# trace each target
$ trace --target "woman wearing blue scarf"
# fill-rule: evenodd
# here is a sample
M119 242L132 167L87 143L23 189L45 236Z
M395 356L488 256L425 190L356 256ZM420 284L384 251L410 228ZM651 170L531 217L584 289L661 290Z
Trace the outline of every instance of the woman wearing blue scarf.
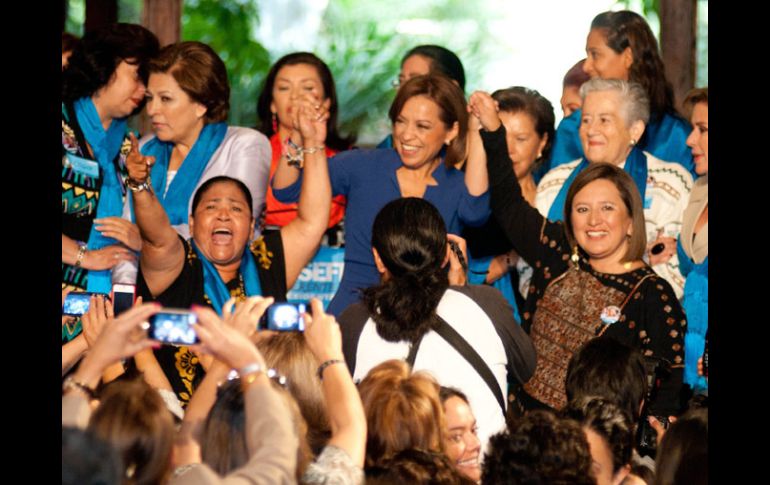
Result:
M221 315L223 305L231 297L241 300L253 295L272 296L278 301L285 301L287 289L293 285L303 268L315 253L327 226L331 202L331 195L325 150L319 149L326 137L326 119L329 115L324 106L304 103L298 113L294 124L305 148L304 161L305 177L302 184L297 218L277 232L252 240L254 232L253 200L248 187L240 180L225 176L214 177L203 183L193 197L189 223L192 238L186 241L173 227L149 178L153 160L148 156L141 156L135 143L128 161L129 187L132 191L133 208L143 242L136 291L147 301L158 301L168 307L189 308L192 304L211 306ZM185 405L202 377L203 370L197 357L188 348L164 346L154 352L180 401Z
M672 87L666 78L663 61L660 56L656 40L647 22L638 14L627 10L615 12L603 12L593 19L586 43L587 57L582 69L593 78L632 80L642 85L650 101L650 115L644 135L637 142L639 147L662 160L679 163L695 176L693 159L685 141L690 130L687 121L677 114L674 104ZM550 168L584 157L578 134L582 111L577 110L562 120L557 129Z
M127 136L126 119L138 112L144 103L145 85L147 79L146 62L160 50L158 40L150 31L138 25L116 24L86 34L74 50L62 75L62 289L86 290L107 293L111 290L110 270L121 261L135 258L131 252L141 249L141 240L134 225L120 218L125 194L124 181L126 177L125 158L131 146ZM79 331L79 321L62 327L63 341L71 340Z
M681 165L663 161L638 147L637 143L644 133L649 116L649 103L645 91L639 84L615 79L596 79L583 83L580 90L583 101L580 135L585 157L555 168L548 172L539 183L536 196L536 208L551 220L563 220L566 194L575 177L591 163L608 163L621 167L632 176L643 202L647 241L654 241L661 236L676 238L681 230L683 212L688 202L692 184L692 176ZM682 295L684 280L680 272L678 258L674 257L664 262L655 261L656 250L649 261L653 269L670 283L679 299Z
M224 175L241 180L250 190L255 215L260 213L265 200L271 157L270 143L264 135L250 128L227 126L230 91L225 64L212 48L200 42L188 41L165 46L149 65L149 78L147 90L147 114L151 120L155 135L142 140L140 146L141 154L154 157L155 162L150 175L151 184L173 227L186 239L190 236L187 220L193 193L206 180L216 176ZM129 217L131 204L127 201L124 214Z

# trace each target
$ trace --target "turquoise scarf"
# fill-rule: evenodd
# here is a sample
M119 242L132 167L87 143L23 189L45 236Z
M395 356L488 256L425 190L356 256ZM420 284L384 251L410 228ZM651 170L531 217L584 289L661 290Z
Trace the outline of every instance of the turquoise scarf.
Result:
M215 311L221 316L224 303L231 297L230 292L215 267L201 252L192 238L190 242L202 264L204 279L204 292L211 302ZM259 296L262 294L258 271L254 258L248 246L244 250L239 269L240 274L243 279L245 290L247 296Z
M168 217L172 226L188 223L188 207L194 191L200 179L212 156L221 144L227 131L227 125L223 123L206 124L201 131L197 140L181 165L167 192L166 184L169 162L174 143L164 142L154 137L143 146L141 152L145 155L155 156L155 163L151 170L152 186Z
M639 191L643 204L645 200L645 196L647 177L647 159L642 150L635 146L631 151L625 163L624 170L631 175ZM552 221L562 221L564 216L567 193L572 183L579 173L590 164L584 157L564 183L552 205L549 210L548 219Z
M102 218L115 216L120 217L122 213L123 201L123 184L114 162L119 153L126 131L126 119L113 119L108 130L104 130L97 111L90 97L79 98L74 103L74 108L78 123L88 143L99 166L102 182L96 214L96 218ZM109 293L111 289L111 270L96 271L92 270L88 272L87 285L87 290L92 292ZM87 246L89 250L97 250L106 246L119 243L114 239L103 236L93 225L90 232Z

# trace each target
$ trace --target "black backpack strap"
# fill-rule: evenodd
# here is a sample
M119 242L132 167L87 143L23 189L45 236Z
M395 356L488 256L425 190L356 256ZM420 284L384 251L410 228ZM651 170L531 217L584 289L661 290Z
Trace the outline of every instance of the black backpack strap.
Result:
M440 323L434 330L444 339L471 364L479 375L485 382L497 400L503 414L506 415L505 399L496 379L489 367L479 355L463 337L442 318L436 314Z
M415 341L411 343L409 353L405 360L409 365L411 369L413 369L416 356L417 352L419 349L422 340L425 334L420 335Z

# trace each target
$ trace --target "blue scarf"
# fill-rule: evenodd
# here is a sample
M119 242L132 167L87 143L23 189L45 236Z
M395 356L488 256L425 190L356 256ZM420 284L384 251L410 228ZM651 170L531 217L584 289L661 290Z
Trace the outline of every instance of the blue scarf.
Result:
M74 103L74 108L78 123L87 141L100 168L102 182L96 214L96 218L102 218L115 216L120 217L122 213L123 201L123 183L115 167L114 160L118 154L126 133L126 119L113 119L107 132L103 127L97 111L90 97L79 98ZM96 271L92 270L88 272L87 290L92 292L109 293L111 289L111 270ZM92 226L87 243L88 250L97 250L106 246L119 243L115 239L104 236Z
M170 158L174 143L164 142L155 137L146 143L141 149L142 154L155 156L155 163L151 170L152 185L155 193L169 218L172 226L188 223L188 207L194 191L200 179L212 156L224 139L228 126L224 123L206 124L201 131L197 140L184 160L167 191L166 183ZM134 218L132 209L132 219Z
M201 252L192 238L190 242L202 264L204 280L204 292L211 302L215 311L221 316L222 314L222 308L226 301L231 297L230 292L215 267ZM254 258L248 246L244 250L239 269L240 274L243 279L245 290L247 296L258 296L262 294L258 271Z
M625 163L624 170L631 175L639 191L643 204L645 200L645 196L647 177L647 159L642 150L635 146L631 151ZM567 193L572 183L579 173L590 164L584 157L564 183L552 205L549 210L548 219L552 221L562 221L564 216Z

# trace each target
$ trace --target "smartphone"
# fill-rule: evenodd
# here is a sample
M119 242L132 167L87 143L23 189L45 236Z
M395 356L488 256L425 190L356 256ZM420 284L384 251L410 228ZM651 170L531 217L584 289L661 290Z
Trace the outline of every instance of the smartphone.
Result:
M134 305L135 297L135 285L131 284L116 284L118 283L112 285L112 296L114 315L117 316L129 309Z
M281 302L270 305L260 321L258 329L264 330L287 331L304 331L305 328L303 315L306 311L308 307L305 303L296 303Z
M466 261L462 251L459 246L457 242L449 240L449 244L452 250L458 259L463 270L467 273L468 269Z
M92 295L101 295L109 299L109 295L99 293L87 292L69 292L65 299L62 311L63 315L72 316L80 316L88 312L90 305L90 299Z
M172 345L180 346L191 345L198 343L199 339L193 327L197 322L197 315L190 310L182 309L164 308L163 311L155 314L149 318L150 326L148 332L148 338Z

